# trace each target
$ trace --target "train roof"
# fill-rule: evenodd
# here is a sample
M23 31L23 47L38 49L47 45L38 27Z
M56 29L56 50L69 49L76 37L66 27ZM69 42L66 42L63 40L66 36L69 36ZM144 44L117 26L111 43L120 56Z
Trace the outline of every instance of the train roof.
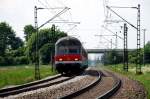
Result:
M72 43L76 45L81 45L81 42L79 41L80 40L74 37L68 36L65 37L63 37L58 40L55 44L56 45L60 44L61 43L65 43L69 41L69 43Z

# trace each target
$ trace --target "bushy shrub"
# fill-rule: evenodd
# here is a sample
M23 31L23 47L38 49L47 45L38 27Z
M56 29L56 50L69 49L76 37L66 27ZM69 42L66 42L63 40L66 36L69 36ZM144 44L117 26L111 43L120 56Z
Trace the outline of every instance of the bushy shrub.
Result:
M14 57L10 56L6 56L8 57L5 57L5 64L3 64L7 66L10 65L15 65L15 62Z
M14 58L15 62L15 65L28 64L28 60L27 56L19 56L21 57L16 57Z
M5 63L5 59L4 58L0 56L0 66L3 66Z
M107 64L118 64L123 62L123 57L121 53L117 52L114 50L111 51L104 54L103 55L101 61L102 59L102 63L106 65Z
M28 64L29 63L28 60L27 56L13 57L12 56L2 57L0 55L0 66L4 66L17 65Z
M145 53L145 63L148 63L149 65L150 61L150 51L149 53Z

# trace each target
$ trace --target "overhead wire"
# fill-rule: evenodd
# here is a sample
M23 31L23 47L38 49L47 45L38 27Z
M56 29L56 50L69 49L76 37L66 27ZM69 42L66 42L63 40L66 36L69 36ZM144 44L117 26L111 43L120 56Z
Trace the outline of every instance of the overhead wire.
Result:
M48 11L52 13L52 14L56 14L56 11L54 10L55 9L59 8L57 9L64 8L66 7L57 7L51 6L47 0L44 0L44 3L40 0L37 1L45 8L51 8L46 10L50 10ZM58 17L61 19L62 19L60 16ZM54 8L53 10L50 9Z
M103 19L106 20L110 17L108 17L109 13L108 9L106 7L108 4L108 0L103 0L103 4L104 14L105 18ZM104 35L102 34L105 32L104 28L101 27L101 30L100 35ZM108 25L108 23L104 21L103 22L103 26L107 27ZM100 40L103 40L101 38L105 38L101 36L100 36ZM107 41L108 41L108 40L107 39ZM110 42L110 41L109 40L109 42Z
M113 27L110 27L110 26L112 26L112 24L117 23L116 25L118 25L115 28L118 26L120 27L120 22L124 22L119 20L115 20L116 18L114 16L113 17L111 13L113 12L109 11L111 9L107 7L111 7L109 3L109 0L103 0L104 3L103 3L103 6L104 6L104 15L105 15L105 20L103 24L103 27L105 27L105 30L104 31L108 31L111 32L111 33L116 34L116 33L113 32L111 31L112 29L115 29ZM122 40L124 38L122 37L123 33L118 35L117 33L117 37L119 37ZM121 30L120 29L119 30L117 29L117 31L119 31L120 33L122 32L120 32ZM111 28L111 30L110 29L108 29L108 26L109 26L109 28ZM121 36L118 36L121 35ZM109 21L109 20L111 20ZM103 33L104 33L104 32Z
M44 2L42 2L41 0L38 0L38 1L44 8L56 8L57 9L58 7L57 7L53 5L52 7L47 0L44 0ZM52 9L47 9L50 13L54 14L54 16L58 14L57 11L55 11L54 9L52 10ZM59 19L61 20L64 21L64 18L61 17L61 16L58 16ZM62 8L65 8L66 6ZM60 8L60 7L59 7Z
M37 0L41 5L47 8L47 7L42 1L38 0Z
M67 15L70 21L73 22L72 14L70 10L68 11L68 15ZM73 26L69 26L69 23L68 25L70 28L68 31L75 29L77 26L77 24L75 23L73 24L71 25ZM66 6L65 3L62 2L62 0L56 0L58 3L64 5L62 6Z
M58 3L64 6L66 6L62 1L56 0Z
M65 8L61 11L55 15L50 19L40 26L39 28L43 27L43 26L51 21L62 14L66 12L69 8L65 7L67 8Z
M62 23L64 22L65 23L61 25L61 28L65 27L66 23L69 27L69 25L68 25L70 20L71 23L73 21L71 12L70 11L70 10L67 12L66 12L65 16L66 14L65 19L67 19L60 23ZM67 6L62 2L63 1L56 0L56 2L65 7ZM59 17L60 19L64 19L65 18ZM76 24L73 26L74 27ZM46 1L48 0L44 0ZM68 23L67 22L68 19ZM68 14L68 15L67 16L67 14ZM59 22L58 21L58 23L59 23ZM71 26L71 28L72 28L72 27ZM70 30L70 29L69 28L69 30Z

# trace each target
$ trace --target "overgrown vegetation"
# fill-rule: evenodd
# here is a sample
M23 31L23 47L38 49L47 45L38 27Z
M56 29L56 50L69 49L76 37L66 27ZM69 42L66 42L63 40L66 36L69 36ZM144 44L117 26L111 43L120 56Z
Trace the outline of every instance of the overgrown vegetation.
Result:
M33 81L35 80L34 75L34 66L32 65L28 66L30 65L25 65L21 66L17 65L19 66L14 66L0 67L0 88L5 87L22 84ZM57 73L54 69L53 73L50 65L44 65L40 66L41 79L42 78L52 75L57 74Z

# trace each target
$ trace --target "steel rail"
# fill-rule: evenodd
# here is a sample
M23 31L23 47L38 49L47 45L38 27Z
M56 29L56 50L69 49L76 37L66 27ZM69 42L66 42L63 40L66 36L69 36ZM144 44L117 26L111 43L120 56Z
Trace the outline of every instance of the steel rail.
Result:
M107 71L109 73L114 77L115 81L115 82L112 88L105 93L96 98L97 99L108 99L113 95L120 89L121 85L121 80L113 74Z
M71 98L79 95L85 92L98 84L101 80L101 76L102 74L101 73L97 71L98 75L98 79L97 79L88 85L79 90L68 95L64 95L66 96L59 97L59 99L71 99Z
M55 81L53 80L63 77L62 75L58 75L56 76L51 78L38 81L29 83L27 84L25 84L14 87L2 89L0 91L0 97L5 97L11 95L19 94L20 93L29 91L34 90L41 88L47 87L50 86L61 83L65 81L69 80L75 77L76 76L72 76L58 81ZM52 81L53 81L55 82L49 82ZM45 83L48 82L50 83Z
M52 80L56 79L62 76L59 74L55 76L50 78L40 80L31 82L25 84L19 85L13 87L5 88L0 89L0 93L12 90L17 89L18 89L31 86L34 85L46 82Z

